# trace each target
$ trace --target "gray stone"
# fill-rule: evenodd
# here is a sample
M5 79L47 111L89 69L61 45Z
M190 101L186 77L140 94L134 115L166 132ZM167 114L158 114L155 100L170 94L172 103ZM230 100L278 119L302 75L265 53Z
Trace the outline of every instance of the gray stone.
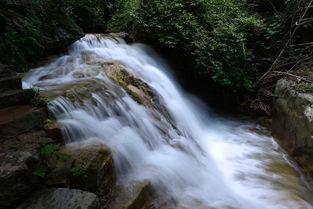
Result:
M40 191L33 197L25 201L24 203L17 207L17 209L100 209L100 205L98 197L92 193L74 189L59 188L57 189L49 189Z
M103 208L108 209L143 209L147 207L152 199L153 193L150 182L146 180L144 181L135 181L123 186L118 186L115 191L113 195L112 200Z

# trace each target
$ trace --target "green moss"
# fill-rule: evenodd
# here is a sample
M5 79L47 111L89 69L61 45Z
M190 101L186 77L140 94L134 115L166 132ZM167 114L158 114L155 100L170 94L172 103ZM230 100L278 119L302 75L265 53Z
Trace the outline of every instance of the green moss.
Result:
M52 124L52 120L50 119L46 119L45 121L44 119L44 124Z
M294 87L298 90L303 92L312 91L313 91L313 83L297 83L299 84L295 84Z
M72 176L81 178L83 180L87 179L88 175L87 177L87 169L82 167L74 167L70 169L70 175L72 175Z

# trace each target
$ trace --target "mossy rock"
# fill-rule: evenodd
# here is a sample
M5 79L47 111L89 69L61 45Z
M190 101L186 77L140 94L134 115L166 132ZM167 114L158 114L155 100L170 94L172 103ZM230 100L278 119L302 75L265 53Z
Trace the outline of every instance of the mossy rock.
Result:
M48 162L48 166L53 171L46 177L45 183L51 186L54 185L61 185L75 189L79 189L95 193L104 198L105 200L110 195L111 191L115 184L116 179L112 156L108 148L104 145L99 143L93 144L85 144L76 144L72 146L62 148L59 152L54 154Z

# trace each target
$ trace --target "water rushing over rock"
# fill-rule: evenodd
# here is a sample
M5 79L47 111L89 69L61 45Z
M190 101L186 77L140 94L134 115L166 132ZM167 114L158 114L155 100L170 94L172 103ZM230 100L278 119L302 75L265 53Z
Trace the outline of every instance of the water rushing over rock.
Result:
M173 197L169 206L173 208L238 208L283 209L312 208L313 196L304 179L289 161L284 153L271 137L262 134L263 130L255 124L244 122L222 119L212 115L194 98L184 94L171 77L169 68L152 50L141 44L128 45L121 40L115 40L95 35L88 35L73 45L69 53L40 68L31 70L23 80L24 88L40 88L51 100L49 108L63 126L63 134L68 144L80 141L104 143L111 149L120 184L141 180L149 180L160 197Z

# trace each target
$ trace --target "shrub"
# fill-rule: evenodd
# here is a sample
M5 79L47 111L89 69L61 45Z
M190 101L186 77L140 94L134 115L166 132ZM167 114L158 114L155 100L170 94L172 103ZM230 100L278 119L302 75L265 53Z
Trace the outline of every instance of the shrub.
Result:
M42 143L38 149L37 148L37 152L39 156L40 157L44 159L46 159L48 157L59 148L59 146L55 144Z
M40 91L37 89L27 89L24 93L23 97L26 103L27 103L34 107L42 107L47 105L48 103L48 99L45 97L41 95L40 96Z

